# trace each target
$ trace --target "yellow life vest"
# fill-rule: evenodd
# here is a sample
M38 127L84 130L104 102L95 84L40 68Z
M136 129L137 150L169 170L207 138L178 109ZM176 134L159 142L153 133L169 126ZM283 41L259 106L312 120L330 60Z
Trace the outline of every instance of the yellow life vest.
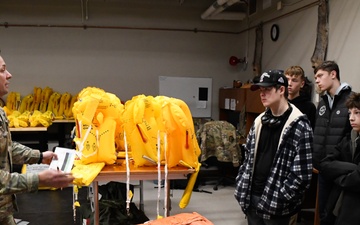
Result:
M195 184L201 164L199 163L198 159L201 153L196 137L194 126L190 109L185 102L179 99L174 98L170 98L171 104L169 109L170 109L172 120L169 114L166 118L164 114L164 119L166 122L173 121L177 122L170 125L175 125L178 127L176 129L172 128L173 133L168 141L168 146L169 144L167 159L169 165L175 164L180 157L179 164L193 168L196 171L191 175L182 197L179 203L179 208L185 208L188 204L190 200L192 193L193 188ZM177 137L180 137L180 149L175 147L178 143ZM167 132L171 128L167 127ZM171 145L175 149L170 148Z
M116 160L116 150L115 146L116 128L121 127L119 118L123 110L123 106L118 98L114 94L108 93L99 88L87 87L78 94L78 100L74 103L73 110L73 114L76 121L76 136L74 140L81 155L80 159L81 163L85 164L101 162L108 164L113 164Z
M164 128L162 122L161 105L156 102L152 96L139 95L134 97L125 103L125 109L123 114L124 124L124 129L127 134L128 140L128 147L134 161L135 166L154 165L158 161L157 152L157 145L158 131L160 131L163 137ZM161 149L160 160L164 161L163 147L163 143L161 143Z
M81 187L82 186L89 186L96 177L100 172L105 165L106 164L102 162L98 163L93 163L86 165L82 164L79 160L75 160L73 170L72 168L71 172L75 179L74 178L73 184Z

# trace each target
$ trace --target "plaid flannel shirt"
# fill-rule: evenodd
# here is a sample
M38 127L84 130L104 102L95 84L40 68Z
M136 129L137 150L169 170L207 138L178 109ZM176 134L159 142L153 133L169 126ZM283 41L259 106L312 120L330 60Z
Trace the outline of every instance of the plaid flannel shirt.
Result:
M292 103L293 110L285 124L280 138L278 147L266 185L260 201L256 207L258 215L265 219L269 219L275 217L295 214L300 208L305 190L309 188L312 176L312 168L313 135L312 129L308 120ZM259 140L261 128L261 114L255 120L248 135L245 150L246 157L244 162L240 168L236 180L236 187L234 195L245 214L250 205L252 177L254 168L254 163L256 158L257 144Z

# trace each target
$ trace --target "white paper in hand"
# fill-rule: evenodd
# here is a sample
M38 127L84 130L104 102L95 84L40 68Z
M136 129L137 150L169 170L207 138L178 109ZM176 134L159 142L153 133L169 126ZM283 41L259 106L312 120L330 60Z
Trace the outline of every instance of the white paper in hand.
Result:
M75 158L76 154L74 149L63 148L61 147L56 147L55 150L56 156L57 154L57 159L53 159L50 165L49 169L53 169L57 170L58 169L66 173L72 172L71 171Z

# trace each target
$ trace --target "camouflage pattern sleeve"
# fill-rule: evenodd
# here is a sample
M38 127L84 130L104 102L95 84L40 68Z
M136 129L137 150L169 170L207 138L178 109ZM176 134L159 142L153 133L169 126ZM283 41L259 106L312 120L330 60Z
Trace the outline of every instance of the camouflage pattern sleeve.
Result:
M39 179L37 174L29 173L26 174L12 173L2 170L0 170L0 196L4 195L8 195L12 194L28 192L36 192L38 189ZM0 204L1 206L1 201Z
M40 151L38 150L32 149L17 142L12 142L11 147L12 157L14 165L15 164L33 164L38 163L40 156Z
M37 150L33 150L20 144L11 141L11 135L9 131L9 123L4 111L0 108L0 212L5 211L12 206L14 198L11 194L25 192L30 192L37 191L39 182L38 174L26 174L12 173L13 155L16 162L20 162L29 163L37 162L40 156L40 152ZM24 158L21 160L22 156Z

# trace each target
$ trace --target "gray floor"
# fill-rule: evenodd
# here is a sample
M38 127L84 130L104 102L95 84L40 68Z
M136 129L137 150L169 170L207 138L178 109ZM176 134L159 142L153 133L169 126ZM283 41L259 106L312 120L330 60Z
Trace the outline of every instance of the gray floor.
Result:
M212 182L206 182L210 184L199 186L199 190L209 191L211 194L204 192L193 192L191 198L190 202L186 208L180 209L178 205L184 191L182 190L172 190L171 204L172 208L170 214L173 215L181 213L187 213L196 212L202 215L211 221L215 225L247 225L246 219L240 207L234 197L234 186L219 186L218 190L214 192ZM149 218L151 220L157 218L157 195L158 193L154 183L150 181L144 181L144 209L145 213ZM298 222L298 225L313 225L312 216L310 212L310 216L304 214L302 217L301 222ZM161 206L164 204L164 194L162 189L161 192ZM135 190L134 202L138 205L138 197ZM160 207L160 215L164 216L164 209Z
M247 223L245 217L240 208L233 195L234 191L234 186L220 186L217 191L212 190L214 185L206 185L204 186L200 186L199 189L211 192L211 194L204 192L193 192L191 197L190 202L186 208L182 209L178 206L184 190L172 190L171 204L172 208L170 214L172 215L182 213L187 213L196 212L204 216L216 225L246 225ZM144 196L145 214L151 219L156 219L157 215L157 196L158 192L153 182L149 181L144 181ZM161 206L164 204L164 194L162 189L161 192ZM138 203L138 199L136 195L136 189L134 199L135 203ZM160 215L164 215L164 209L160 207Z
M181 210L178 205L184 191L179 189L171 190L171 202L172 209L170 214L173 215L188 212L186 213L196 212L202 215L211 221L215 225L247 225L247 221L238 204L233 196L234 186L220 186L217 191L212 190L214 185L207 181L208 185L199 186L199 190L203 190L203 192L193 192L188 206ZM46 225L63 225L74 224L73 220L72 201L72 188L70 187L63 190L55 190L57 191L45 190L34 193L18 194L18 201L20 209L20 213L15 213L15 218L30 222L29 225L41 224ZM147 217L152 220L157 218L157 189L153 181L144 181L144 211ZM163 216L164 212L163 206L164 202L164 188L161 189L160 215ZM139 208L139 191L136 187L134 191L134 197L133 201ZM310 219L301 221L298 225L308 225L313 224L311 216ZM43 206L46 201L46 207ZM79 224L79 219L76 224Z

